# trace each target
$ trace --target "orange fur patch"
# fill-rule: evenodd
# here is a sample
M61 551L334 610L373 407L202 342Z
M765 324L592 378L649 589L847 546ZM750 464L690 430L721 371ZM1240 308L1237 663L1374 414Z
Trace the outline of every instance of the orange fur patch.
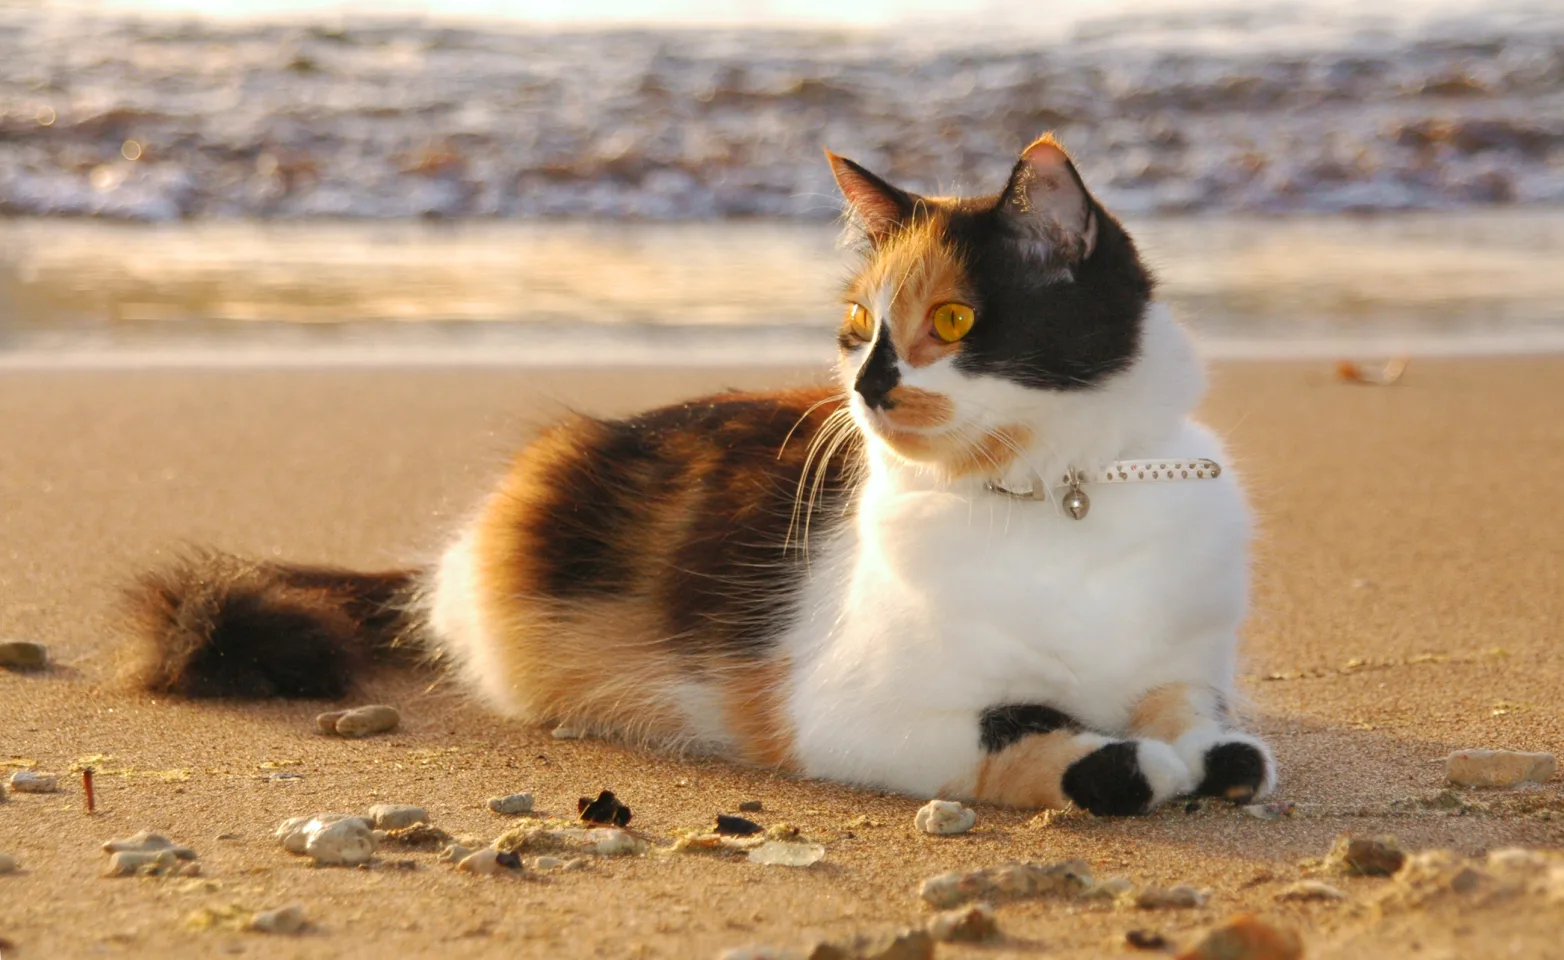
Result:
M738 739L743 759L755 765L794 773L797 769L791 726L787 718L784 698L788 677L788 662L780 660L762 662L741 662L731 667L722 683L722 703L728 726Z
M1101 746L1101 739L1062 730L1045 734L1028 736L997 753L986 756L980 763L972 793L974 799L1014 807L1060 809L1070 803L1062 788L1062 777L1072 763Z
M876 431L896 452L914 461L937 465L950 480L973 475L999 477L1016 461L1018 449L1024 450L1031 441L1031 430L1018 425L996 428L977 438L965 438L950 434L925 434L880 427Z
M904 385L899 385L889 390L887 397L894 404L883 413L899 427L928 429L942 426L949 421L954 411L954 406L944 395Z
M849 286L849 298L864 305L877 304L883 290L890 288L889 315L876 317L877 322L887 323L898 355L911 366L922 367L960 351L960 342L947 343L932 334L932 310L945 302L971 303L970 287L957 254L942 237L942 218L936 215L898 233L891 242L876 252L872 260Z
M1208 690L1185 683L1174 683L1155 688L1143 696L1132 711L1128 728L1136 736L1171 742L1197 726L1208 723L1215 724L1216 720L1211 714L1214 709L1213 698Z

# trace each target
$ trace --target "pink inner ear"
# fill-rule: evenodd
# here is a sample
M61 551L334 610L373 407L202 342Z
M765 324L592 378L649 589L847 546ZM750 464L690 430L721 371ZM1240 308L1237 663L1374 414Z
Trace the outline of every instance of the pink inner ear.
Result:
M1024 208L1027 213L1046 216L1067 232L1080 238L1080 257L1088 256L1094 247L1097 233L1096 219L1091 213L1087 195L1073 171L1073 165L1068 155L1051 134L1046 134L1023 150L1021 160L1029 172L1019 185L1024 195Z

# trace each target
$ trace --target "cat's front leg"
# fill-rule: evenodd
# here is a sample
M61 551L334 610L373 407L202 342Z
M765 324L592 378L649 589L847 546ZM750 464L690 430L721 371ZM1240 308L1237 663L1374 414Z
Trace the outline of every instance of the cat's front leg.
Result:
M1135 735L1167 742L1190 770L1197 794L1244 802L1267 795L1276 784L1276 764L1267 744L1255 737L1232 728L1226 697L1212 687L1197 684L1175 683L1158 687L1144 694L1131 713L1130 730Z
M1145 813L1194 787L1188 768L1170 746L1155 740L1117 739L1090 731L1061 711L1041 704L1009 704L986 709L979 718L982 753L973 791L975 799L1018 807L1062 808L1070 804L1102 816L1123 816Z

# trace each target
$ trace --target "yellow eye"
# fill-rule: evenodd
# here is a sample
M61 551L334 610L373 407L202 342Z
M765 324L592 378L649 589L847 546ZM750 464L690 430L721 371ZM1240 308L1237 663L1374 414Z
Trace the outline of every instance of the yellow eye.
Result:
M868 309L857 303L851 303L847 306L845 321L851 333L860 340L867 342L873 339L874 325Z
M947 303L937 307L933 314L932 323L935 334L942 340L948 343L956 342L966 336L974 324L975 315L971 307L957 303Z

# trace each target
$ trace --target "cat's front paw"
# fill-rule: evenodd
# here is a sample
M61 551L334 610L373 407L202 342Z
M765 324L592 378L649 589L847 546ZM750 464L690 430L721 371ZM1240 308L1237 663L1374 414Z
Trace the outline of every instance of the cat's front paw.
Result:
M1220 798L1237 803L1246 803L1270 793L1276 783L1276 765L1264 742L1246 734L1226 732L1196 743L1180 744L1182 753L1188 751L1196 753L1191 766L1195 768L1199 781L1194 791L1199 795Z
M1149 740L1127 740L1107 744L1077 760L1066 769L1062 779L1063 791L1075 805L1099 816L1129 816L1148 812L1170 798L1189 791L1193 785L1188 767L1169 745Z

